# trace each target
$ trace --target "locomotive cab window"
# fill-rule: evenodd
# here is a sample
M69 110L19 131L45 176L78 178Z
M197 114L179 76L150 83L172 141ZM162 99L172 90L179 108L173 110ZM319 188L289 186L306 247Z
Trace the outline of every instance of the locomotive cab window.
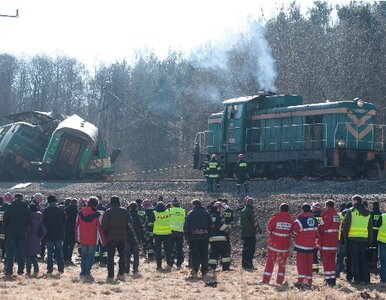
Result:
M20 126L17 132L20 136L24 137L24 138L33 140L34 139L36 135L35 134L34 128L33 128L26 126Z
M241 104L233 104L228 106L228 119L240 119L243 113L243 105Z
M314 116L306 116L305 133L305 148L308 149L317 149L322 147L323 133L323 115L316 115Z
M10 128L12 126L3 126L5 127L1 127L0 130L0 142L1 142L3 138Z

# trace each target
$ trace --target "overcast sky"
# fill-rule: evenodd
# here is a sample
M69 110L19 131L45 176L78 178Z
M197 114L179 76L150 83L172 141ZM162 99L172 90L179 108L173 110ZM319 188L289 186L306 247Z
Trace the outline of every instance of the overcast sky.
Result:
M165 55L169 48L186 51L206 41L219 39L225 32L242 29L249 17L261 16L263 11L266 18L277 12L283 5L287 7L290 1L222 0L103 0L0 0L0 14L14 14L19 9L20 18L0 18L0 53L22 54L31 55L43 53L54 56L60 54L77 57L82 60L88 65L93 65L101 61L112 62L126 58L130 61L133 57L136 49L146 47L161 57ZM299 1L305 10L307 6L312 5L313 1ZM339 3L348 3L348 0L327 1L332 4Z

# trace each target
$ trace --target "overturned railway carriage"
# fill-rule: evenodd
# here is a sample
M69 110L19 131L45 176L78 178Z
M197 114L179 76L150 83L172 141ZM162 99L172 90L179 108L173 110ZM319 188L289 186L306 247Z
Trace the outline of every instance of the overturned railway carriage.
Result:
M35 173L35 165L31 162L41 160L43 157L52 133L63 116L42 112L25 112L7 116L15 123L0 126L0 180L21 179L31 178Z
M113 172L112 164L106 148L105 142L100 137L97 127L76 115L72 115L60 123L53 133L44 156L40 170L46 177L50 177L67 179L90 178L100 178Z
M376 125L376 112L373 104L364 102L360 99L349 101L330 102L305 105L301 96L295 95L277 95L265 93L253 96L230 99L223 102L225 107L222 112L211 114L208 121L208 130L197 134L195 142L194 157L194 168L201 168L207 154L216 154L221 165L225 177L232 177L239 153L245 153L250 167L250 176L255 177L264 177L273 178L285 176L297 177L314 176L326 178L339 176L354 177L375 177L384 169L385 156L384 149L384 125Z

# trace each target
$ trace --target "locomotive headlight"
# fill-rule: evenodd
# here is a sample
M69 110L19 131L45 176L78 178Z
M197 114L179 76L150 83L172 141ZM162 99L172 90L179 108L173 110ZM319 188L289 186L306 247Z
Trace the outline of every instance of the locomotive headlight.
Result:
M343 139L339 139L337 142L338 147L340 148L344 148L346 144L345 140Z
M359 98L355 98L354 100L356 103L358 107L362 108L364 105L364 101L363 100Z

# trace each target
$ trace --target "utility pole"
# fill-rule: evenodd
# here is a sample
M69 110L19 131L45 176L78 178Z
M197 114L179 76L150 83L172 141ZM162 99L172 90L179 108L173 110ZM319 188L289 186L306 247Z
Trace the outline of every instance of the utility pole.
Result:
M0 17L4 17L17 18L19 17L19 11L20 10L16 9L16 14L14 15L8 15L0 14Z

